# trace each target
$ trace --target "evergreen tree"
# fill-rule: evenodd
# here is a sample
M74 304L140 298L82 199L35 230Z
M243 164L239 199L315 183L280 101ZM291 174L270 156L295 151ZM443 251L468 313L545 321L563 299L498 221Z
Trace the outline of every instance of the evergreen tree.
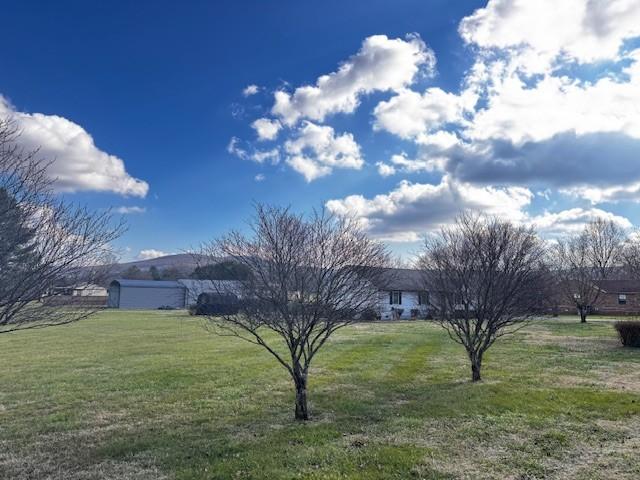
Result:
M38 257L35 247L35 231L29 227L27 215L17 204L15 200L4 188L0 188L0 305L3 304L8 295L9 289L23 278L38 262Z
M164 280L176 280L181 277L181 273L179 269L175 267L169 267L165 269L164 269L161 274L161 278Z
M158 268L155 265L150 267L149 272L150 275L153 280L161 280L162 278L161 272L160 272Z
M145 274L137 266L133 265L129 267L122 273L122 278L127 279L143 279L145 278Z
M237 262L229 261L224 261L214 264L209 264L196 267L192 273L192 277L201 280L246 280L248 276L248 269L243 265Z

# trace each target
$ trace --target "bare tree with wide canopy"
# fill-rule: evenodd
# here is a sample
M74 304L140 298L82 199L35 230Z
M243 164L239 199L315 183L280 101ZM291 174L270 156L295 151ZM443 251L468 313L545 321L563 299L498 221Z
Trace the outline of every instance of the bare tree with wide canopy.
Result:
M552 251L553 266L557 281L558 290L568 305L574 305L579 315L582 323L586 323L587 317L598 304L601 293L598 282L610 278L614 274L616 267L620 267L623 259L623 247L626 235L625 231L612 221L599 218L588 223L581 232L558 239Z
M24 151L19 145L19 132L11 118L0 118L0 333L70 323L95 312L95 307L78 305L72 298L51 296L55 287L61 284L98 283L106 271L105 266L114 258L109 244L123 233L123 223L114 222L109 212L95 214L84 208L75 206L60 199L53 193L54 181L47 176L48 161L38 158L38 151Z
M630 277L637 280L640 279L640 231L637 230L628 235L623 244L622 248L621 261L625 274Z
M498 338L514 331L528 320L544 314L549 293L549 275L545 263L545 247L533 229L518 226L496 218L487 218L462 213L451 226L443 227L438 234L427 238L424 252L418 261L426 279L425 289L429 291L433 317L448 333L451 338L466 349L471 365L472 381L480 381L483 356Z
M236 309L220 309L219 313L209 316L209 323L214 331L222 335L232 335L265 348L288 372L295 386L295 419L307 421L310 417L307 399L308 372L312 360L334 332L361 319L365 313L377 307L377 297L374 285L389 260L384 245L368 238L355 219L333 216L324 210L316 211L307 217L292 213L289 209L256 205L255 216L250 220L248 234L234 231L205 247L200 261L204 264L220 258L237 263L246 274L235 280L214 282L220 299L237 296Z

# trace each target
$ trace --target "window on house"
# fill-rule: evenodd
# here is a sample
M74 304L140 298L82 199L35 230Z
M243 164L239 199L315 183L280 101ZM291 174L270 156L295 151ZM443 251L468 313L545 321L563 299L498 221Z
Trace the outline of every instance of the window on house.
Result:
M418 293L418 304L421 305L428 305L429 303L429 296L428 292L424 291Z
M402 292L400 291L391 291L390 294L389 299L389 303L393 305L398 305L402 304Z
M627 303L627 299L626 294L619 294L618 297L618 304L623 305Z

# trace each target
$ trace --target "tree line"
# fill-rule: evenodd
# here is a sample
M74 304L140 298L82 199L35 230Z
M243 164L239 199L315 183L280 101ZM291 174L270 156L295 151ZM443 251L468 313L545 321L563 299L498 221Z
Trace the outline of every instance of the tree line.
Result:
M124 270L119 276L124 279L145 280L177 280L183 278L188 278L202 280L238 280L246 277L248 273L242 266L232 261L211 259L211 263L208 263L196 266L190 273L177 267L167 267L163 269L153 265L147 270L140 269L137 265L133 265Z

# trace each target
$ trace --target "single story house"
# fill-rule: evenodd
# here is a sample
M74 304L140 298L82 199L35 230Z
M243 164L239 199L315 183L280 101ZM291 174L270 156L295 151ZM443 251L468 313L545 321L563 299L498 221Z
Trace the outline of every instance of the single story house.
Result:
M631 279L610 279L595 281L594 285L599 291L597 301L591 307L591 313L606 315L636 315L640 314L640 281ZM556 298L557 310L560 313L576 314L576 309L575 304L568 302L567 298L561 293L558 293ZM578 292L573 295L578 297Z
M423 271L410 269L387 268L380 276L376 283L378 300L379 318L385 320L392 320L416 318L424 318L428 315L429 301L429 295L425 288L426 279Z
M108 293L106 288L95 284L84 283L82 284L65 286L61 287L53 287L52 294L56 296L92 297L107 297Z
M636 280L601 280L595 283L600 290L600 294L596 305L594 309L594 313L609 315L635 315L640 313L640 281Z
M72 296L93 297L107 297L107 289L99 285L93 284L84 284L73 287L71 294Z

